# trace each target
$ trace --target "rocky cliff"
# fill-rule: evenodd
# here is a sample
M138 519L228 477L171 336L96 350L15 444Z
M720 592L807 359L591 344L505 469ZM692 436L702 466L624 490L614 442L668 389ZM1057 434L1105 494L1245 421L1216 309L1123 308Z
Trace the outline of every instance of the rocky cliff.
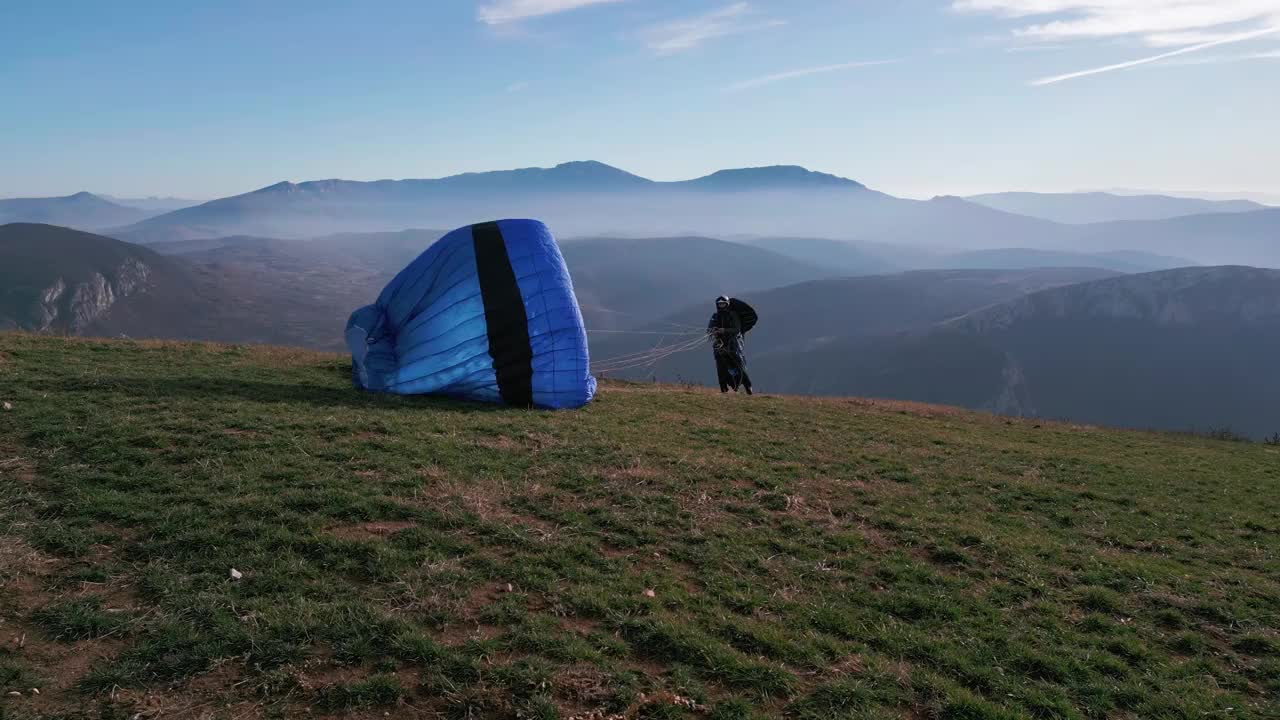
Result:
M0 225L0 328L73 335L86 334L112 315L122 302L144 295L153 290L157 276L172 272L172 263L148 250L102 237L54 226L34 224Z
M96 271L90 272L87 278L70 285L60 276L40 294L38 306L27 315L31 320L25 328L19 325L19 329L37 332L57 331L72 334L82 334L95 322L107 315L118 301L146 291L151 269L146 263L136 258L128 258L106 274Z

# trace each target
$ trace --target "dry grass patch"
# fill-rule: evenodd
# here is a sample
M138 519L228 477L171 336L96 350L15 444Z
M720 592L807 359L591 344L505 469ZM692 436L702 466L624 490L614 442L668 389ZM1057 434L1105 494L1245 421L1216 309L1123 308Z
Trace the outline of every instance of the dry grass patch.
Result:
M356 540L366 540L374 538L383 538L416 526L416 522L408 521L375 521L334 527L327 530L328 534L341 539Z

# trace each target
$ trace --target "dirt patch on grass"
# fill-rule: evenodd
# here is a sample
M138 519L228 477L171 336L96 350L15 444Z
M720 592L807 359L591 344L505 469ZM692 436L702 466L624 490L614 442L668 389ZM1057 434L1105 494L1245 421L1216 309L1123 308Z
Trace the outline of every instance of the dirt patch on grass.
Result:
M42 600L46 595L39 589L39 580L51 574L62 563L57 559L44 553L30 545L20 538L9 535L0 535L0 598L19 605L26 604L23 600L38 594Z
M556 528L552 523L526 514L518 513L507 507L507 503L518 494L538 497L542 492L542 486L535 482L517 488L510 483L464 481L449 476L443 472L440 481L416 490L411 498L404 498L412 505L438 511L442 509L471 513L485 522L504 526L525 528L544 540L554 535Z
M0 480L15 480L24 485L30 485L36 480L35 465L16 451L0 447Z
M566 631L579 634L585 636L590 635L600 629L601 625L599 621L585 618L575 617L567 617L561 619L561 625Z
M242 671L237 662L227 662L193 678L179 688L159 690L145 689L116 689L110 694L113 700L129 708L129 717L144 720L177 717L199 720L211 720L230 717L247 720L264 717L265 709L262 703L237 699L237 695L243 697Z
M274 367L309 367L328 364L337 365L344 362L349 366L350 360L349 356L325 353L289 347L265 346L249 346L244 356L238 364Z
M254 438L263 436L261 432L254 430L238 428L227 428L222 431L223 435L234 437Z
M474 439L470 442L474 447L503 452L516 452L521 451L533 454L561 445L561 442L552 435L544 433L520 433L513 435L491 435Z
M929 418L955 417L973 413L959 408L906 401L852 398L836 401L844 405L893 413L897 413Z
M833 664L828 668L828 672L833 675L855 675L860 674L866 671L866 661L861 655L853 654Z
M470 641L486 641L496 639L503 633L499 628L489 625L473 623L460 622L450 624L432 636L434 640L448 647L459 647Z
M577 665L569 668L557 676L553 682L557 696L573 702L579 708L579 712L570 714L569 717L592 717L590 708L602 706L612 697L613 693L611 689L609 676L598 668L587 665ZM595 717L608 717L598 713Z
M482 438L474 440L471 444L477 447L489 450L509 452L525 449L523 445L511 437L503 435Z
M85 698L77 686L92 668L117 656L127 646L124 641L114 638L101 638L70 643L45 640L41 634L33 628L28 627L22 630L25 635L25 645L13 654L31 667L34 674L39 678L38 695L24 688L22 706L37 713L48 713L56 710L80 707Z
M51 640L28 620L34 612L63 597L100 596L107 611L120 611L132 604L133 596L131 588L115 583L104 585L82 585L80 590L58 596L44 589L46 582L66 566L66 562L43 553L16 536L0 536L0 648L4 655L30 671L37 683L38 695L29 688L21 688L22 696L11 699L13 705L38 715L78 707L84 702L75 687L95 664L117 655L126 644L112 636L69 643Z
M419 468L416 474L425 479L435 481L446 480L449 476L448 471L439 466L433 465Z
M894 547L893 543L883 532L876 528L863 523L857 526L858 531L868 542L873 547L879 550L887 551Z
M341 539L358 540L366 540L374 538L384 538L399 532L416 526L416 522L406 521L375 521L334 527L327 530L328 534Z
M618 468L608 468L603 470L602 474L604 478L610 481L642 481L655 479L661 477L662 473L654 468L637 463L626 467Z

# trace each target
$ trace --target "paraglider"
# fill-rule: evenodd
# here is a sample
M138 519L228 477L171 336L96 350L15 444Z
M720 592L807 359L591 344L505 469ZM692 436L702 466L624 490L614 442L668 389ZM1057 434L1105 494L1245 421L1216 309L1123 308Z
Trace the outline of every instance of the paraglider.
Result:
M751 380L746 370L744 335L755 327L759 317L750 305L739 299L721 296L716 299L716 310L709 321L707 331L712 337L718 379L721 392L726 393L731 387L736 393L741 386L749 396L753 393Z
M519 219L483 223L454 230L438 240L395 276L374 303L352 312L346 328L346 342L353 358L352 383L362 390L408 395L435 394L511 406L553 409L578 408L593 400L597 383L590 373L586 331L567 268L551 231L540 221Z

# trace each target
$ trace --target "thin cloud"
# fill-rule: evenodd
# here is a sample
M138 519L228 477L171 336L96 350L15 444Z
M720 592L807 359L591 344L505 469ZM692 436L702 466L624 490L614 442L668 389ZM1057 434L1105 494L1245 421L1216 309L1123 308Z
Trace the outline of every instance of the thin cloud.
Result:
M1020 39L1037 42L1058 42L1087 39L1134 37L1153 47L1172 47L1230 40L1242 33L1280 25L1280 0L952 0L952 9L963 12L991 14L1012 19L1037 19L1014 29L1013 34Z
M1035 45L1022 45L1012 46L1005 48L1005 52L1010 53L1043 52L1063 50L1068 46L1062 45L1052 45L1039 44Z
M801 77L896 63L898 60L876 60L874 61L861 61L804 68L770 74L734 83L726 87L725 91L732 92Z
M668 55L690 50L710 40L785 25L783 20L753 20L753 10L748 2L737 2L704 14L672 21L652 26L643 31L647 44L652 51L660 55Z
M1241 42L1280 32L1280 27L1273 27L1253 32L1241 34L1222 39L1191 46L1153 56L1111 65L1040 79L1030 82L1034 86L1042 86L1093 75L1127 69L1224 45Z
M595 5L620 2L623 0L493 0L480 6L477 11L477 18L480 22L490 25L499 25L516 22L531 18L550 15Z
M1199 66L1249 62L1261 60L1271 60L1280 59L1280 50L1267 51L1243 54L1225 55L1213 55L1202 57L1181 58L1169 62L1161 63L1161 67L1176 66Z

